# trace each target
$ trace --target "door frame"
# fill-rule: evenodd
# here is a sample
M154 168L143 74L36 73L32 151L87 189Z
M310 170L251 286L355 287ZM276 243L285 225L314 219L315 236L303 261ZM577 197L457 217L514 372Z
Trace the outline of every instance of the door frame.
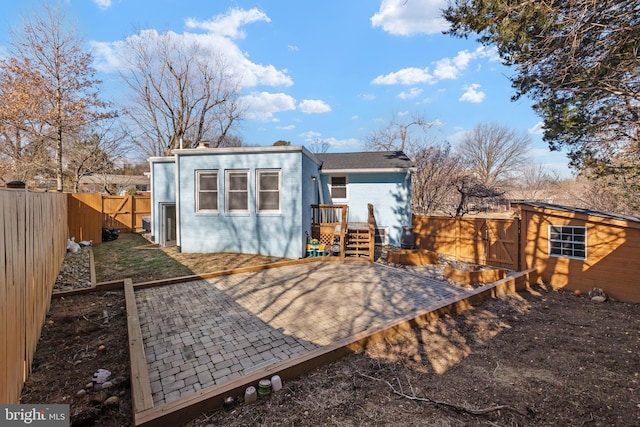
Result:
M159 243L161 247L169 246L173 246L177 244L177 210L176 203L160 203L160 234ZM176 235L173 240L167 240L167 222L168 218L167 213L167 208L174 207L175 213L173 217L174 221L174 231Z

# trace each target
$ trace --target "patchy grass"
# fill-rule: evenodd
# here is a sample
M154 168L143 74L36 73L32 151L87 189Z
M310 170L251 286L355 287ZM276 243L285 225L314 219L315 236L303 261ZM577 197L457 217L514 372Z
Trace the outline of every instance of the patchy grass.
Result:
M243 267L267 264L281 259L261 255L230 253L194 254L178 253L176 247L162 248L152 248L147 240L139 234L133 233L123 233L117 240L97 244L93 247L96 276L97 283L127 278L131 278L134 283L156 280L160 280L197 274L201 274Z

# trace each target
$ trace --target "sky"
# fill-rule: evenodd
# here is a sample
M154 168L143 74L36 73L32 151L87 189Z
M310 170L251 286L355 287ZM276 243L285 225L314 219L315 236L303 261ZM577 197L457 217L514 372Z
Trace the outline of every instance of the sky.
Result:
M215 48L224 54L227 65L241 81L240 100L247 114L237 131L247 146L271 145L278 140L290 141L294 145L309 145L316 140L329 143L329 152L364 152L366 135L385 127L392 119L407 120L418 115L432 124L426 136L429 140L450 142L454 147L464 134L480 123L491 122L529 134L532 140L529 156L563 176L570 176L565 153L550 151L542 139L540 118L532 111L530 99L510 100L514 93L508 77L513 71L501 64L494 49L482 46L473 39L461 39L442 34L448 25L440 16L447 0L329 0L317 1L281 0L60 0L67 19L84 38L83 47L92 52L99 78L103 81L102 97L116 103L127 102L127 95L118 73L127 68L117 50L128 37L168 32ZM0 1L0 56L6 55L10 29L20 29L23 18L41 10L41 0Z

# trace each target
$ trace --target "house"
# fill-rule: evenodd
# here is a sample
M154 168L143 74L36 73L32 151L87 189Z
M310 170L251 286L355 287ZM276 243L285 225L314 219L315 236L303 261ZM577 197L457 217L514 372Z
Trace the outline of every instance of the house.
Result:
M297 259L306 255L306 245L311 238L320 238L318 225L341 225L334 212L344 212L348 228L352 224L367 224L370 219L368 205L373 205L372 211L376 233L381 243L400 245L403 230L411 224L411 175L414 165L403 152L385 152L314 154L303 147L289 146L269 146L265 147L202 148L174 150L171 157L155 157L150 159L152 216L151 225L153 241L163 245L176 244L181 252L193 253L228 252L252 253ZM328 212L333 212L331 222L326 219Z
M78 185L80 192L91 192L106 193L108 189L112 194L124 195L129 191L135 190L137 192L149 192L150 180L148 176L140 175L124 175L102 174L96 175L87 175L80 178Z
M602 288L608 296L617 300L640 303L640 263L637 258L640 251L640 217L614 214L538 202L522 202L517 205L521 211L521 228L520 247L522 269L537 268L541 275L541 279L555 288L563 288L587 292L594 288Z

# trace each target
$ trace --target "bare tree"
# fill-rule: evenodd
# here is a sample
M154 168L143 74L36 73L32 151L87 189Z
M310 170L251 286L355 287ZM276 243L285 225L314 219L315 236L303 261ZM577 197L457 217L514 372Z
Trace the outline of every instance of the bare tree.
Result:
M452 194L455 190L455 183L461 172L461 166L457 157L453 155L450 145L445 142L414 147L408 155L413 160L416 171L412 176L412 203L415 214L432 214L438 211L446 211L447 203L452 198Z
M368 151L403 151L412 145L412 139L410 133L410 127L416 127L425 131L433 126L433 122L429 122L419 115L416 115L404 120L397 117L393 118L389 124L382 128L371 132L365 139L365 145Z
M173 33L158 34L152 31L145 31L127 39L126 52L131 68L122 75L133 94L133 106L126 112L136 129L135 144L148 156L162 156L179 147L188 148L196 147L201 143L206 143L213 147L225 146L229 141L233 141L231 130L242 115L238 102L239 84L227 69L222 55L188 41Z
M330 144L326 140L318 138L317 138L312 141L309 146L309 150L313 153L326 153L330 147Z
M559 182L559 178L557 173L550 170L542 164L526 165L515 175L511 185L508 187L512 190L508 193L518 199L528 200L532 201L544 199L544 197L549 195Z
M487 186L483 183L473 174L460 174L456 180L455 187L459 197L455 212L455 217L461 217L470 212L478 211L481 203L500 197L505 193L496 188Z
M581 200L586 207L607 212L612 212L630 215L637 215L640 208L640 180L637 174L619 173L618 174L601 176L596 179L586 175L587 181L586 190L581 196ZM585 177L587 171L583 171L582 176Z
M66 172L73 185L73 192L77 192L79 183L82 177L95 174L99 174L112 173L114 169L114 159L125 154L126 150L121 142L125 139L122 130L117 131L112 121L108 126L105 121L105 126L94 128L89 132L79 133L76 138L69 141L69 153L66 157Z
M13 80L23 82L22 88L28 93L21 95L38 99L29 103L30 107L38 107L28 109L29 118L24 117L15 121L15 130L31 132L30 138L37 142L52 141L55 159L54 167L58 191L63 191L63 147L65 140L83 127L113 115L105 110L107 104L99 99L98 92L99 80L95 79L95 70L92 66L92 55L81 47L82 38L73 30L66 30L64 13L60 9L46 6L44 16L35 15L26 19L20 32L13 31L10 55L12 64ZM15 149L20 149L20 141L14 138ZM29 127L20 129L20 124L31 122Z
M463 163L468 170L474 173L478 181L486 188L495 188L508 178L510 174L521 168L527 161L526 153L530 140L527 135L494 123L481 123L465 135L457 150Z

